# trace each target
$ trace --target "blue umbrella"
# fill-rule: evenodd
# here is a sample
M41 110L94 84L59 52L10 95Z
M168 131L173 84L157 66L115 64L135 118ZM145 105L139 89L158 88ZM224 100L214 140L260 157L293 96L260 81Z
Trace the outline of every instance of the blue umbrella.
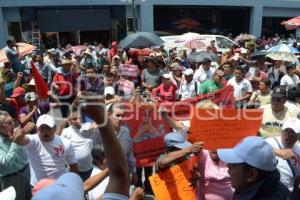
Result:
M279 45L272 47L266 51L271 52L282 52L291 53L295 54L300 53L298 50L285 44L279 44Z
M164 42L160 37L153 33L147 32L138 32L136 33L128 35L125 39L123 39L120 43L120 47L128 49L131 48L135 48L140 49L147 48L153 46L162 46Z

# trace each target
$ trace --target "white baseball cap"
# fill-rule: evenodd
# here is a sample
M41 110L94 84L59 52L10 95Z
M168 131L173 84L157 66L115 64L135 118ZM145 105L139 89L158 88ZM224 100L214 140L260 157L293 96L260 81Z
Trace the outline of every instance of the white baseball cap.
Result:
M187 69L183 72L184 75L189 76L194 74L194 73L193 69L189 69L191 68Z
M0 199L3 200L15 200L16 196L16 192L13 186L11 186L7 188L1 192L0 193Z
M54 184L42 189L35 194L32 199L33 200L80 200L84 199L84 188L82 179L76 174L74 173L69 172L64 174L57 179Z
M46 125L50 127L51 128L53 128L55 126L55 122L53 118L49 115L47 114L43 114L45 115L41 115L38 119L36 124L38 129L41 125Z
M168 74L163 74L162 77L166 79L171 79L172 78L171 74L167 73Z
M113 87L109 86L107 86L106 88L105 86L104 92L104 96L109 95L107 94L114 95L115 95L115 92Z
M290 119L285 120L283 124L282 129L283 130L287 128L291 128L295 133L300 134L300 120L296 118L288 118Z
M265 141L262 137L250 136L245 138L238 144L234 148L226 149L217 149L217 153L219 157L223 162L231 164L237 164L246 163L251 166L261 170L268 171L272 171L276 169L277 161L272 146Z

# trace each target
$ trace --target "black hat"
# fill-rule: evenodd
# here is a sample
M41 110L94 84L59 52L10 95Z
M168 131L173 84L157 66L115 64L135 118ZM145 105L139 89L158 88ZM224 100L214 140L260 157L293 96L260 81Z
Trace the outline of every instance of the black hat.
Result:
M278 86L274 88L271 96L274 97L285 98L286 96L286 88L281 86Z
M209 58L204 58L202 62L203 63L207 63L211 62L211 59Z

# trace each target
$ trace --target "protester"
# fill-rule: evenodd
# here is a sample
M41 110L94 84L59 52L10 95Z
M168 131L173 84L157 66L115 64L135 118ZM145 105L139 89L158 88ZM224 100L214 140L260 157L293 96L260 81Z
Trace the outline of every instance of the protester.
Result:
M221 161L217 154L217 150L202 150L199 160L198 164L198 168L200 175L200 179L197 186L197 192L198 200L232 200L234 190L231 186L230 179L228 172L228 169L225 163Z
M199 69L196 70L193 78L196 81L200 81L198 82L202 83L207 80L210 80L212 77L215 70L215 69L211 67L211 59L209 58L205 58L202 63L202 65L200 65Z
M271 82L271 89L275 88L276 86L280 85L281 80L284 75L285 75L286 71L285 67L283 66L281 61L277 60L275 61L274 62L274 66L273 66L270 68L269 69L267 75L268 73L268 77Z
M244 73L242 67L238 66L237 65L234 72L235 76L228 81L227 85L232 85L234 88L234 96L236 103L236 108L246 108L247 104L248 101L251 96L252 91L252 87L250 83L247 79L244 78Z
M157 111L146 108L159 106L164 103L176 106L178 102L197 104L198 100L207 97L220 104L212 107L208 106L202 109L211 109L219 106L232 107L235 97L237 108L256 108L261 106L263 110L262 123L260 134L264 137L275 136L281 133L283 122L299 115L299 94L297 84L290 84L289 77L295 77L299 70L295 71L286 59L275 61L267 59L262 55L252 57L250 54L266 46L270 47L284 41L282 37L276 36L263 41L243 41L238 45L229 45L227 51L219 51L219 41L212 41L206 52L210 56L203 59L198 69L199 63L192 61L188 54L199 51L193 47L191 51L177 47L170 49L168 53L163 47L155 46L146 50L124 49L118 47L118 41L112 42L107 50L100 42L85 43L76 47L51 44L53 49L45 49L44 45L25 56L19 57L16 46L11 49L16 52L14 57L20 61L21 69L17 74L11 70L14 60L0 65L0 110L8 111L12 118L19 123L24 136L16 128L14 138L33 138L38 147L30 143L22 147L28 151L33 178L37 176L35 171L45 172L42 177L51 177L56 168L60 173L54 173L56 178L63 176L70 166L76 171L75 162L81 178L87 180L80 187L74 186L85 194L105 179L100 192L95 191L93 198L106 198L105 189L124 195L119 198L128 199L128 192L132 193L131 200L144 199L145 193L151 195L152 191L148 177L152 175L151 163L144 166L145 161L157 159L159 150L155 144L164 143L165 132L173 132L171 136L180 137L183 142L187 141L190 125L189 121L177 121L162 115L164 122L158 122L152 115ZM200 196L209 199L230 199L233 193L226 165L217 156L214 151L200 150L198 159L200 159L198 170L194 169L193 184L198 177L201 183L197 188ZM105 148L100 150L106 152L105 159L97 162L103 171L90 178L91 170L95 167L91 160L91 152L94 145L103 142L103 137L119 139L123 151L118 151L117 143L107 141ZM55 154L46 151L42 146L53 145L58 140L56 135L52 142L45 142L39 136L41 131L50 137L53 133L67 137L59 139L65 150L74 148L73 155L65 153L58 159L54 158L49 166L47 159ZM55 121L55 127L36 131L37 119L47 112ZM137 124L137 133L131 133L136 129L127 123L127 108L131 105L135 108L141 106L141 118L136 111L133 115ZM107 106L109 119L113 124L99 129L95 123L103 122L106 112L99 104ZM61 187L54 198L48 193L39 197L57 199L62 198L67 199L68 196ZM173 111L172 116L186 116L192 112L181 106ZM79 104L83 105L81 114L72 111L70 119L60 119L68 117L70 112L69 106ZM39 167L43 151L47 164L41 171ZM109 160L116 168L112 169L108 161L107 153L115 156L115 160ZM48 84L50 92L45 87L41 90L40 78ZM33 63L41 75L30 73ZM280 81L287 87L270 91L280 85ZM59 103L63 105L60 113L56 111ZM82 102L97 102L97 105L87 105ZM143 149L141 154L136 150L139 144ZM66 44L70 42L64 36L61 41ZM116 149L119 155L107 151ZM205 100L198 104L206 105L209 100ZM0 147L8 141L5 137L4 142L0 141ZM136 162L143 165L136 170ZM145 189L139 188L132 192L134 185ZM80 192L75 198L83 199ZM212 92L217 95L202 95ZM48 99L40 93L47 93ZM176 149L181 153L189 151ZM138 183L135 175L139 174ZM43 51L49 55L42 56ZM171 166L178 162L170 162ZM218 90L224 86L224 90ZM154 143L150 145L152 138ZM106 179L108 172L110 177ZM11 144L15 143L12 138ZM60 153L61 149L55 150ZM127 163L123 155L127 158Z
M155 98L160 102L174 102L176 98L176 89L177 89L175 85L171 82L171 78L172 78L170 74L165 74L163 75L162 76L162 83L157 87L152 90L152 93Z
M257 90L253 92L249 102L250 107L252 105L256 108L262 106L262 105L266 105L271 103L271 96L272 92L270 89L270 85L271 83L269 79L265 79L265 80L260 81L259 86L259 90Z
M131 176L131 184L135 184L137 180L136 167L136 160L133 154L133 147L129 129L124 126L123 125L123 119L125 112L124 108L119 104L112 104L107 106L107 110L109 117L110 120L113 126L113 130L115 131L115 135L117 135L127 159L127 164L129 169L129 173Z
M297 117L297 113L293 110L289 109L285 104L287 99L286 98L286 89L279 86L275 88L274 89L271 95L271 104L264 105L259 108L263 109L262 123L261 127L259 131L261 136L264 137L272 137L277 136L281 133L282 129L281 127L282 127L283 122L289 118Z
M143 82L142 85L151 91L152 89L157 87L161 82L161 76L163 75L163 71L157 67L156 61L153 59L149 58L145 60L145 64L147 68L143 70L141 77Z
M207 80L201 84L199 94L205 94L214 92L222 88L221 82L223 79L224 74L222 70L216 70L213 74L213 75L211 80Z
M277 157L278 162L277 167L280 173L280 180L290 191L294 193L294 199L299 199L300 195L299 190L299 179L298 179L300 171L300 145L297 141L298 136L300 133L300 120L295 118L289 118L283 123L281 136L270 138L265 139L274 149L275 154Z
M298 87L298 85L300 82L298 75L295 74L296 65L292 64L288 64L290 65L287 65L286 69L287 73L284 75L280 81L280 85L282 85L286 87L288 89L292 87Z
M17 136L20 132L24 132L24 134L30 133L32 128L32 124L27 125L23 128L15 129L17 125L16 121L5 111L0 110L0 129L1 127L0 136L0 192L4 190L10 186L13 186L16 191L17 196L15 200L28 200L31 198L30 177L30 173L27 156L25 150L17 144Z
M89 178L92 172L93 167L92 162L92 157L91 153L93 146L94 142L93 138L95 138L99 133L90 128L91 124L90 123L84 124L81 123L81 116L76 109L74 109L71 114L71 116L68 122L69 122L70 126L64 129L63 130L61 136L66 139L69 140L74 149L75 157L77 161L78 173L79 175L82 179L84 181L88 178Z
M68 140L57 135L55 135L56 129L54 120L51 116L47 115L43 115L38 118L36 125L37 127L37 134L31 135L24 135L27 134L23 132L19 132L16 136L15 142L19 145L25 147L28 157L30 165L31 179L31 185L33 186L40 180L44 178L52 178L56 179L63 174L67 172L65 164L69 164L70 171L74 172L78 172L77 164L73 147Z
M39 116L43 115L48 113L50 109L50 103L46 101L47 102L39 102L37 94L33 92L28 92L30 93L26 93L25 98L27 105L21 108L20 110L19 119L21 124L27 124L25 123L32 121L30 122L36 123Z
M109 181L107 186L105 192L102 197L102 200L124 200L128 199L129 183L129 179L128 166L126 163L126 159L122 149L121 143L119 141L115 132L113 123L109 121L114 119L112 117L104 126L100 128L99 132L100 131L106 159L109 170ZM102 124L107 116L105 109L101 106L96 106L93 104L95 106L87 105L83 110L84 114L89 117L98 124ZM90 102L104 103L95 100ZM111 151L111 147L115 147L113 151Z
M19 58L19 47L16 43L15 40L8 40L6 41L7 47L5 49L5 53L11 65L13 72L16 73L21 72L23 69L21 62Z
M280 174L276 168L277 162L273 149L265 140L259 137L251 136L244 139L232 149L218 149L217 153L220 159L227 164L232 186L235 190L233 198L237 200L248 199L272 199L276 200L291 199L291 195L288 189L280 181Z
M194 72L192 69L187 69L183 72L184 76L184 80L181 83L180 87L177 94L179 95L178 99L183 100L195 97L197 96L198 89L200 86L200 84L196 81L193 80L193 76Z
M77 79L78 75L70 71L72 63L73 62L71 62L67 60L63 60L62 63L62 67L60 68L58 73L54 76L53 80L52 85L59 99L63 104L61 107L61 113L62 117L68 117L69 113L69 106L65 104L72 103L72 102L77 94Z

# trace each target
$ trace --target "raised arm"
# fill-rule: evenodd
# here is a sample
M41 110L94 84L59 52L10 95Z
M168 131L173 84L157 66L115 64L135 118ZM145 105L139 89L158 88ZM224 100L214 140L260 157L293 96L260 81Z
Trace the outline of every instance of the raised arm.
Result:
M97 174L93 176L92 176L85 181L84 182L84 192L87 192L91 190L97 186L99 184L109 175L109 171L107 167L106 169Z
M0 79L0 103L4 104L8 104L7 103L5 92L5 84L6 84L4 80L1 78Z
M190 154L195 153L199 153L202 149L203 142L197 142L192 145L192 146L176 151L169 153L164 157L156 162L158 163L157 164L158 170L162 170L168 167L172 164L177 162L179 160Z
M171 128L178 130L183 129L185 128L183 124L179 121L177 121L170 117L168 114L169 111L166 108L162 107L160 108L159 108L158 112L161 113L162 118L164 119Z
M110 177L108 185L105 192L108 193L114 193L122 195L129 196L129 183L128 168L125 156L120 143L117 137L113 126L110 121L106 112L104 100L99 100L95 99L93 100L88 100L86 104L82 109L83 113L89 117L93 120L98 124L103 124L107 119L107 122L100 129L101 136L107 162L109 170L109 177ZM80 99L84 101L86 99Z

